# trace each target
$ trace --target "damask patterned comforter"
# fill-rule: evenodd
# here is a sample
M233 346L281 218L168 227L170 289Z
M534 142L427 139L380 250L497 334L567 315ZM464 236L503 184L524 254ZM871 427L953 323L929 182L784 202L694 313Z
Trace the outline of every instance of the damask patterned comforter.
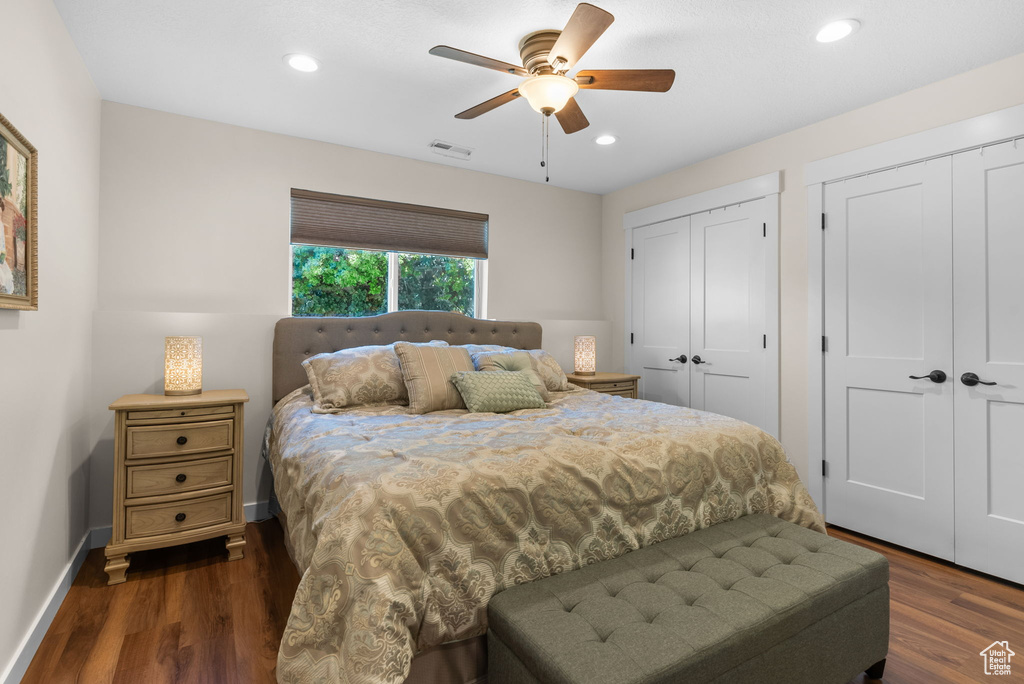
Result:
M302 575L279 651L278 676L281 682L402 683L417 650L485 633L488 598L507 587L575 568L747 514L765 512L822 532L823 520L776 439L748 424L713 414L655 403L608 396L585 390L557 394L548 408L501 415L450 411L411 416L404 407L361 408L334 415L313 415L308 387L287 396L275 407L269 454L291 554Z

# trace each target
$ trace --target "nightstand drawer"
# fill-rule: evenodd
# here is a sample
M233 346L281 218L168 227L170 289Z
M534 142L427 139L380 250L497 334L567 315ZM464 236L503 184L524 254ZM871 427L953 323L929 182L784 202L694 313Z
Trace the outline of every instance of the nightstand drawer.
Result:
M131 411L127 413L128 420L148 420L187 417L194 417L215 416L228 414L232 414L234 410L232 406L219 406L166 410Z
M177 532L231 522L231 492L218 495L163 504L128 506L125 510L126 519L125 536L128 539Z
M610 393L616 390L632 390L635 386L634 381L628 381L624 382L597 383L589 385L589 389L596 391Z
M632 389L626 390L619 390L605 391L602 393L612 396L620 396L628 398L636 398Z
M229 456L200 461L194 461L178 464L127 466L126 494L128 498L178 493L229 485L232 481L232 457Z
M224 420L215 422L191 423L181 425L133 427L127 427L127 458L152 458L191 454L229 449L233 447L234 420Z

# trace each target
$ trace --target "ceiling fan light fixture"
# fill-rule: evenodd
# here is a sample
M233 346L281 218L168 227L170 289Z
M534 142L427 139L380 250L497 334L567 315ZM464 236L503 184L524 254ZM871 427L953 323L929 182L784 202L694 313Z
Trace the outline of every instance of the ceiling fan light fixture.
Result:
M284 55L284 61L292 68L298 71L308 73L317 71L319 67L319 62L314 58L308 55L296 53Z
M549 115L560 111L579 90L579 85L573 80L564 76L548 74L528 78L520 84L518 91L529 103L534 110L540 113Z
M844 19L829 23L819 30L816 36L817 41L823 43L828 43L840 40L852 34L858 29L860 25L859 21L852 19Z

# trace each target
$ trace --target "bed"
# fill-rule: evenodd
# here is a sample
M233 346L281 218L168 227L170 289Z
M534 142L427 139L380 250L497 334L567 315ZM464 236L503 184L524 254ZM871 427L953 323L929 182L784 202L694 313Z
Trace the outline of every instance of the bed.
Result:
M282 319L275 329L273 364L274 410L267 451L289 551L302 576L280 647L277 674L281 682L399 683L470 682L487 672L483 639L488 598L504 588L622 555L636 549L747 514L763 512L823 532L823 520L778 442L754 426L718 415L582 390L556 392L546 408L495 414L450 410L414 416L402 406L360 407L327 416L311 413L312 399L301 362L311 355L364 345L441 340L451 345L492 344L530 350L542 346L539 324L478 320L451 313L410 311L368 318Z

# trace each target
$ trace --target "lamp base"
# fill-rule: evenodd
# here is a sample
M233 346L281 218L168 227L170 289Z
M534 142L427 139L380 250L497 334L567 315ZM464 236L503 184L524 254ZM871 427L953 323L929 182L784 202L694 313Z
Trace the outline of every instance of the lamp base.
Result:
M596 371L574 371L573 375L582 376L592 376L596 375Z
M164 395L167 396L180 396L197 395L202 393L202 388L194 390L166 390L165 388Z

